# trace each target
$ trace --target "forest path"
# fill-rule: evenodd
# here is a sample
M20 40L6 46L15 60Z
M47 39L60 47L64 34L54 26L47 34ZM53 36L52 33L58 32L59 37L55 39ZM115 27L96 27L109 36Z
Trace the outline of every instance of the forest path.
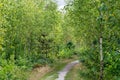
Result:
M79 63L79 60L76 59L78 59L75 55L73 59L69 59L61 60L61 62L57 64L55 64L57 65L53 67L55 68L52 68L49 66L35 68L31 73L30 71L30 78L29 76L28 80L64 80L65 78L65 77L70 70Z
M70 70L71 68L72 70L72 67L79 63L79 60L75 60L77 61L74 61L66 65L65 68L58 72L58 78L55 80L65 80L66 73L67 74Z

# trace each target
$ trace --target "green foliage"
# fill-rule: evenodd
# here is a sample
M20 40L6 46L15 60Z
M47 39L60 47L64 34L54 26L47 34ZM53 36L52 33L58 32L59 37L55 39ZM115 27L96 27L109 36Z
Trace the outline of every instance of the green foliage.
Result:
M0 0L0 54L2 57L0 63L3 65L0 65L0 77L1 75L0 80L26 80L24 77L25 74L24 71L25 70L33 69L31 68L36 64L42 64L42 65L46 64L53 63L55 58L57 58L56 55L59 54L59 50L56 48L59 47L59 44L64 45L62 44L64 43L61 44L63 34L61 24L60 25L62 18L61 19L61 14L57 9L57 5L54 1L50 0L44 1L46 0Z
M105 76L105 79L114 79L119 80L119 74L120 76L119 72L120 68L119 70L120 66L119 64L120 64L119 56L120 58L120 53L117 51L113 51L109 53L106 53L107 58L105 60L105 74L107 75L111 75L109 76ZM113 73L114 73L114 74L113 75ZM113 78L113 76L114 76L114 77Z
M120 4L119 0L115 1L111 0L107 1L109 0L73 0L71 5L71 3L69 3L66 7L66 12L65 17L69 25L74 27L75 31L74 33L77 41L76 41L82 49L82 51L80 48L80 58L83 62L84 66L85 64L86 69L85 73L88 78L89 79L94 80L92 79L98 80L99 72L100 69L99 68L100 64L99 59L99 40L101 33L103 36L103 46L104 62L104 80L119 80L119 74L113 74L118 71L119 71L119 58L117 57L114 58L116 51L118 51L120 49L119 42L120 34L120 30L119 25L120 27L119 21L120 17L117 12L119 12L119 4ZM110 65L107 65L108 64Z
M5 31L3 28L0 28L0 51L3 51L3 47L2 47L4 43L4 39Z
M118 0L115 1L111 0L71 0L67 1L66 0L67 4L65 7L65 13L63 10L63 13L57 10L57 5L54 1L50 0L0 0L0 57L0 77L1 75L0 80L25 80L24 73L23 71L27 69L27 70L32 69L33 66L37 64L42 64L42 65L54 63L57 58L71 58L75 51L76 52L80 51L80 57L86 67L86 71L85 73L89 78L97 80L99 75L99 38L102 33L103 38L103 42L104 64L104 76L105 80L111 79L116 80L118 80L120 75L119 72L120 63L119 59L119 55L120 45L120 13L119 7L120 1ZM21 73L21 75L18 74Z
M1 57L0 58L0 65L1 63L0 68L0 77L1 75L0 80L17 80L15 79L20 80L22 80L20 79L25 80L27 79L27 74L24 72L26 71L24 71L19 67L16 65L15 66L14 55L12 55L10 59L12 59L8 61ZM26 75L26 76L25 77L25 75Z
M65 44L65 47L64 45L60 47L59 54L57 55L58 57L67 58L71 58L72 56L73 54L74 56L75 49L75 45L71 42L69 42Z

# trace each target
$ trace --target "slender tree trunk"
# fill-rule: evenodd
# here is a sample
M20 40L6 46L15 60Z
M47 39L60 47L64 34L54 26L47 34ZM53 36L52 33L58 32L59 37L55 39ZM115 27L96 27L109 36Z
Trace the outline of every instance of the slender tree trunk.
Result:
M101 17L100 22L100 36L99 40L100 46L99 45L100 49L100 73L99 80L103 80L103 66L104 68L103 64L104 66L103 55L103 45L102 47L103 41L103 33L102 35L103 31L103 26L104 28L103 21L103 14L99 9L99 13Z
M100 75L99 80L103 80L103 54L102 43L103 39L101 35L100 40Z
M99 80L103 80L103 69L104 65L103 56L103 46L102 45L103 43L102 30L103 25L101 23L100 26L100 32L101 30L100 35L99 41L100 43L100 47L99 45L100 49L100 73ZM102 20L101 21L102 23Z

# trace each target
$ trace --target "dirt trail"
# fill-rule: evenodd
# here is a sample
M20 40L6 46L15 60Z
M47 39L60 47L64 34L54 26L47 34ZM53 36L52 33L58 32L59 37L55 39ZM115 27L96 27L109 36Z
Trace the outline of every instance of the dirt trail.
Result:
M67 64L65 68L58 73L58 78L55 80L64 80L64 79L66 75L70 70L73 66L79 63L79 60L75 60L77 61L74 61L68 64L68 66Z

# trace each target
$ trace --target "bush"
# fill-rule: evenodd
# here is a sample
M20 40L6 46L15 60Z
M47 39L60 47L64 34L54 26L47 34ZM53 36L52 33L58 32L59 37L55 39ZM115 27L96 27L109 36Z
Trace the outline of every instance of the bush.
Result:
M105 74L105 78L106 80L109 79L115 80L119 80L120 79L119 75L120 77L120 72L119 74L120 70L120 58L119 60L120 56L120 53L117 51L114 51L106 53L106 57L104 61L104 66L105 66L104 70Z
M82 77L86 77L87 75L88 80L89 80L90 77L90 80L94 80L93 79L97 80L99 76L99 64L98 53L93 51L94 50L88 49L84 50L83 49L81 53L80 54L80 59L83 64L84 67L85 65L85 70L82 70L84 71L80 73L84 76Z
M1 60L2 65L0 65L1 66L0 71L0 80L26 80L27 78L28 77L24 75L26 75L25 71L24 71L14 64L15 63L11 61Z
M88 78L88 80L95 80L93 79L97 80L99 77L100 68L99 70L100 65L99 67L100 63L99 58L99 53L94 50L94 51L91 49L85 49L87 50L82 50L80 54L80 58L82 63L83 63L83 65L85 68L85 70L81 70L83 71L79 73L84 77ZM104 58L104 80L118 80L120 79L119 75L120 77L120 58L119 60L120 56L120 53L117 51L110 51L112 52L108 52L104 53L106 54Z

